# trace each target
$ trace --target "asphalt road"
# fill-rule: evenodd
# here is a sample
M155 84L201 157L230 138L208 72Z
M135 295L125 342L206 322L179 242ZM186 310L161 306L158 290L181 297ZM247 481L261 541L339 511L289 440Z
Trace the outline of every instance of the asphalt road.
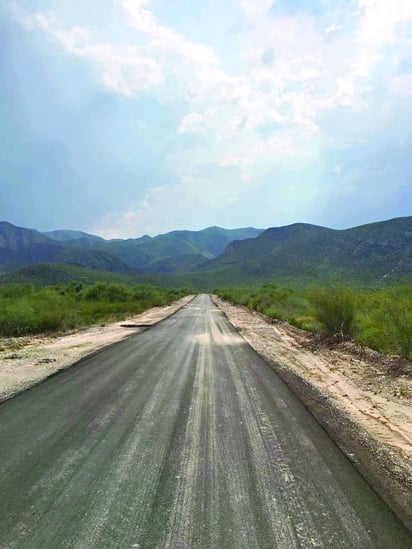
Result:
M52 549L69 548L217 548L224 549L283 548L412 548L412 540L399 522L274 372L257 356L206 296L199 296L176 315L145 332L113 346L32 389L0 405L0 547Z

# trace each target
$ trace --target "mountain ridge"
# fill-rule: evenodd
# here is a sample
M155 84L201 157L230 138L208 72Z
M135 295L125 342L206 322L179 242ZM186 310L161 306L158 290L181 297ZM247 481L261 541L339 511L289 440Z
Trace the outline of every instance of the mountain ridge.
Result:
M251 228L229 230L218 227L210 227L200 231L174 231L153 237L145 236L135 239L98 240L92 243L93 235L77 237L78 233L71 233L72 240L65 242L53 240L35 230L19 228L6 223L0 224L5 234L0 233L0 269L14 271L33 263L63 263L68 265L116 273L142 274L144 280L158 280L161 284L179 283L201 288L210 288L234 285L257 285L268 281L281 284L329 284L336 280L359 285L379 286L412 275L412 217L403 217L362 225L347 229L334 229L306 223L299 223L263 230ZM18 256L21 251L24 261Z
M236 238L240 239L260 234L261 230L252 228L228 229L217 227L210 227L200 231L174 231L152 237L145 235L139 238L105 240L101 237L80 231L68 230L59 230L42 233L36 230L19 227L7 222L0 222L0 272L11 272L34 263L60 263L113 272L178 272L191 270L204 262L221 254L229 242Z
M222 255L203 264L200 270L204 272L214 272L220 276L231 278L239 283L241 278L243 281L272 278L285 280L289 277L297 278L301 277L322 282L330 281L331 276L340 277L344 280L360 283L364 281L379 283L384 278L402 277L412 272L412 217L404 217L369 224L347 229L334 229L308 224L294 224L289 226L269 228L254 239L231 243Z

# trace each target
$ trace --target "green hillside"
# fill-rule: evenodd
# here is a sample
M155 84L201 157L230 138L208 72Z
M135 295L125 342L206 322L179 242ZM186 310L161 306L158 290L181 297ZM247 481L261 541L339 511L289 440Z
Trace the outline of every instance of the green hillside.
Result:
M145 236L137 239L117 240L107 241L99 245L99 249L104 249L121 260L132 268L150 272L176 272L191 271L203 262L221 254L230 242L247 238L254 238L263 231L252 228L230 230L217 227L211 227L200 231L175 231L154 237Z
M74 249L66 248L56 257L56 261L70 265L88 268L100 271L104 271L124 273L130 272L132 270L129 266L114 255L104 250L92 248L82 249Z
M72 230L56 230L54 231L43 232L42 234L49 238L60 242L83 243L87 242L90 245L92 245L105 240L101 237L80 231Z
M53 263L49 264L36 264L30 265L12 273L5 274L0 277L0 285L9 284L32 284L41 286L48 285L53 285L62 283L79 282L88 285L98 282L111 282L128 283L131 277L126 274L112 273L94 270L62 264Z
M35 230L18 227L3 221L0 225L0 273L12 272L29 265L37 263L65 263L71 265L112 272L137 272L141 271L152 272L190 272L206 261L222 253L228 244L235 239L243 239L257 236L262 231L251 228L229 230L216 227L207 228L201 231L176 231L154 237L145 236L137 239L122 239L106 240L100 237L79 231L67 230L60 230L42 233Z
M336 282L358 286L386 286L412 275L412 217L406 217L340 230L299 223L283 227L271 228L261 233L256 229L227 230L214 227L200 231L176 231L153 238L146 236L139 239L100 241L92 245L77 244L82 238L62 243L52 240L36 231L23 229L4 224L0 224L0 268L4 271L19 271L12 274L25 282L33 280L49 283L49 279L59 281L74 280L75 272L64 268L62 264L94 270L108 279L108 272L121 274L125 280L171 287L182 287L208 291L217 287L244 286L257 286L262 283L269 282L295 287L317 284L329 285ZM54 263L58 265L54 271L50 266L34 268L35 263ZM99 274L90 275L93 280L100 280ZM14 278L3 277L1 283ZM257 237L245 238L256 233Z
M62 264L52 263L50 264L34 264L23 268L12 273L0 275L0 285L19 284L32 284L38 286L43 286L74 282L79 282L89 286L97 282L120 283L129 285L142 284L148 284L159 287L166 288L186 288L197 291L201 291L211 289L210 283L212 279L206 274L186 274L142 273L118 273L94 270L70 265Z
M52 240L36 230L17 227L7 222L0 222L0 272L9 272L17 269L25 265L40 262L54 262L63 249L60 243Z
M79 239L57 241L35 230L17 227L5 222L0 222L0 273L12 272L22 267L38 263L66 263L70 265L80 266L98 270L117 272L127 272L131 270L129 266L107 251L90 247L90 242L96 243L100 238L85 240L84 235Z
M221 256L202 265L200 270L211 274L219 281L218 285L256 284L260 282L269 281L290 285L309 283L330 284L334 279L358 285L384 285L403 278L412 272L412 216L367 225L345 230L336 230L304 224L297 224L284 227L268 229L256 238L230 244Z

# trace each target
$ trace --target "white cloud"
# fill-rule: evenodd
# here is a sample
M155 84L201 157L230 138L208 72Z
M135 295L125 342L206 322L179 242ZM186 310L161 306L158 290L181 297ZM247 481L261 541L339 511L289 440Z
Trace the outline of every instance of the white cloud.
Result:
M270 10L273 4L273 0L241 0L240 4L243 11L246 17L253 20L261 18L265 16Z
M391 90L394 95L407 99L412 97L412 74L402 74L394 78L392 82Z
M145 51L162 65L163 71L171 73L175 79L177 75L184 77L189 95L193 97L203 93L205 88L210 89L221 80L222 76L220 69L220 60L212 49L202 44L191 41L167 26L160 24L156 19L153 13L146 7L148 2L141 0L117 0L124 11L127 18L127 23L145 38Z
M364 10L364 15L360 27L360 32L358 37L358 41L368 46L377 47L396 41L399 37L398 33L400 25L409 22L412 18L412 3L408 0L392 0L389 2L386 0L358 0L359 7Z
M344 165L343 163L339 163L333 167L332 172L335 174L337 178L340 178L344 169Z
M333 24L335 25L331 25L325 29L325 34L330 34L335 33L343 29L344 28L343 25L339 25Z
M100 81L106 89L120 95L129 96L146 91L159 89L163 83L162 67L154 58L147 55L137 45L131 45L124 47L120 47L110 44L102 44L94 42L90 33L86 28L74 27L68 30L63 28L54 16L28 12L13 4L11 10L16 20L30 30L40 29L65 52L72 55L90 62L101 70Z
M207 178L189 169L182 171L179 183L155 187L150 190L141 202L133 204L123 210L107 214L87 229L93 234L97 234L107 238L122 238L137 237L144 234L155 235L161 233L168 232L177 228L200 230L210 224L208 220L211 212L224 218L224 212L229 204L234 204L243 193L235 174L225 173L229 183L223 187L217 179L213 186Z
M181 134L191 132L198 130L199 126L201 126L204 120L204 115L194 112L185 116L182 121L177 131L178 134Z
M88 229L93 234L97 234L107 239L114 238L123 238L138 237L145 234L154 235L171 230L180 225L175 225L178 221L174 214L170 200L176 199L173 187L161 186L151 189L141 202L129 205L129 207L119 211L108 213L100 219Z

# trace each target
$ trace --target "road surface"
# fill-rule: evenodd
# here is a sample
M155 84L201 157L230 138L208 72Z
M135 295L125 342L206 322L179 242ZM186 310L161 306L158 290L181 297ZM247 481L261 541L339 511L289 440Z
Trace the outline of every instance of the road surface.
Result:
M207 297L203 294L169 319L84 361L38 386L0 405L0 547L29 549L94 548L200 548L204 549L303 548L412 548L412 540L399 522L274 372L256 355Z

